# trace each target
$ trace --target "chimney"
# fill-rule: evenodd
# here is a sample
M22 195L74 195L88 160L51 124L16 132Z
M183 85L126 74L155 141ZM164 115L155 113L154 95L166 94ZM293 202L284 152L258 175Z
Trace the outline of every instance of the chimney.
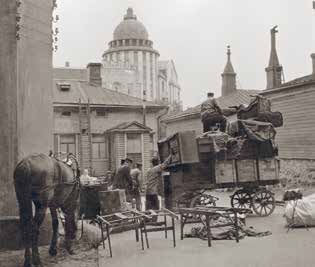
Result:
M221 74L222 78L222 90L221 95L224 96L228 95L235 92L236 90L236 74L232 65L231 58L231 53L230 46L227 46L227 62L223 73Z
M68 61L65 62L65 67L68 68L70 67L70 62Z
M92 85L98 86L102 86L101 70L102 64L100 63L89 63L87 67L88 73L88 82Z
M315 75L315 53L313 53L311 54L312 62L312 73L314 77Z
M279 61L276 48L276 40L277 26L275 26L270 30L271 36L271 49L268 67L266 68L265 69L267 77L267 84L266 89L270 89L279 87L281 85L282 81L282 71L283 69L279 62Z

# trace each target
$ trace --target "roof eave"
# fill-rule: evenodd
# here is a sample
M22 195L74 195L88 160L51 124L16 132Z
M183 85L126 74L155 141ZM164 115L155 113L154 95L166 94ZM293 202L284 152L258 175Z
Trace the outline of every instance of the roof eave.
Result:
M265 95L272 93L275 93L283 91L294 88L301 87L306 85L310 85L315 84L315 80L311 81L305 82L299 84L295 84L282 87L271 89L265 90L258 94Z
M92 107L100 107L117 108L123 108L140 109L138 108L143 109L143 105L118 105L100 104L89 104ZM62 102L53 102L53 106L55 107L62 106L78 106L80 105L80 103ZM146 109L163 109L167 108L167 106L146 106ZM83 102L81 104L88 104Z

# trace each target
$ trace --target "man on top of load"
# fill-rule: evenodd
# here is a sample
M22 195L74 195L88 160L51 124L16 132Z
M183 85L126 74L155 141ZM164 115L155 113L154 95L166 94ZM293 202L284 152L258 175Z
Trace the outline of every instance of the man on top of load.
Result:
M202 103L201 108L201 119L203 123L203 132L207 132L211 130L212 127L216 126L216 124L220 124L220 131L225 132L226 126L226 119L224 115L223 114L222 110L215 99L213 93L208 93L208 99Z

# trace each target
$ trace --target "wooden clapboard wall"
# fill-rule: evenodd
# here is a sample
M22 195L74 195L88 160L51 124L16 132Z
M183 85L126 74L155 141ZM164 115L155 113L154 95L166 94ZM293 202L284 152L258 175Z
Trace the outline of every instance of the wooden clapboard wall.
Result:
M271 90L270 92L266 91L261 93L267 97L270 97L272 104L272 110L282 112L284 121L283 127L275 129L277 130L276 142L279 146L279 157L285 159L315 159L315 83L307 85L279 90Z

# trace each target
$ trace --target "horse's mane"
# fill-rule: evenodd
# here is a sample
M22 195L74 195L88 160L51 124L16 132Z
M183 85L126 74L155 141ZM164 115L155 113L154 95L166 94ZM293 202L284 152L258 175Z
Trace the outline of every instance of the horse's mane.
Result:
M74 160L74 161L76 165L76 177L75 177L77 181L79 180L80 176L80 169L78 161L73 153L67 153L66 156L65 160L60 159L58 156L63 154L61 152L57 153L50 153L50 157L51 155L56 161L61 163L69 168L71 168L73 171L72 165L70 165L68 164L69 160Z

